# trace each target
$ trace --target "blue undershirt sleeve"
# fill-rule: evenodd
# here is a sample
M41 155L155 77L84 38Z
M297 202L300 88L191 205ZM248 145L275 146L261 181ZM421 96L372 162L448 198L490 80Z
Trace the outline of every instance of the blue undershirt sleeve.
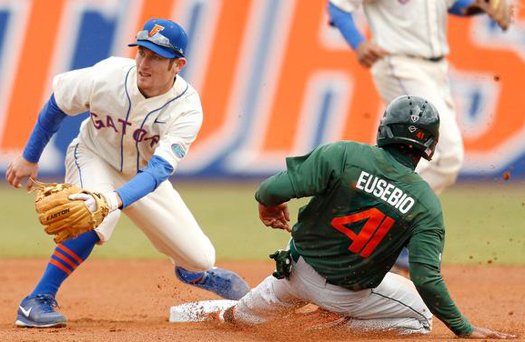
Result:
M475 0L457 0L453 5L453 6L449 8L448 12L451 14L458 16L466 16L464 9L472 5L474 1Z
M354 21L351 13L342 10L336 6L329 2L328 6L328 10L331 22L331 24L338 28L349 45L355 50L365 39L361 34L357 28Z
M149 160L147 168L141 171L123 186L116 190L120 197L123 203L121 210L153 191L174 172L174 168L164 159L155 155Z
M39 114L36 124L23 152L23 157L28 161L37 164L45 147L48 143L53 134L57 132L64 118L67 116L58 106L55 99L54 94L52 94L49 100L42 109Z

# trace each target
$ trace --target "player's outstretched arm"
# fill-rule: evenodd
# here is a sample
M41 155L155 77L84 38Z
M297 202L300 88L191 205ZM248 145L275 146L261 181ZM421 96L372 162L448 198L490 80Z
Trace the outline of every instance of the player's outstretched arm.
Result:
M433 265L410 261L410 277L423 300L432 313L459 337L463 338L478 339L510 339L516 337L510 334L499 332L484 328L472 326L464 316L460 312L454 303L440 274L439 266ZM412 249L413 253L418 249ZM412 255L409 256L414 259Z
M19 156L13 161L9 165L6 172L6 179L9 184L17 188L21 188L21 184L27 177L28 179L26 187L29 192L33 186L33 180L37 179L38 171L38 163L33 163L26 160L23 156Z
M473 339L513 339L517 337L516 335L494 331L490 329L486 328L478 327L473 327L473 331L472 332L468 337L468 338Z

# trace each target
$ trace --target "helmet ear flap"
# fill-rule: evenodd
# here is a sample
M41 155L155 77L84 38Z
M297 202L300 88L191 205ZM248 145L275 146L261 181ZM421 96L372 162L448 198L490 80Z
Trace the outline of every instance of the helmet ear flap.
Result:
M380 125L378 129L378 138L381 139L390 139L394 138L394 134L390 126L388 125Z
M393 134L392 128L388 125L387 125L384 127L387 138L391 138L390 139L395 137L394 132Z

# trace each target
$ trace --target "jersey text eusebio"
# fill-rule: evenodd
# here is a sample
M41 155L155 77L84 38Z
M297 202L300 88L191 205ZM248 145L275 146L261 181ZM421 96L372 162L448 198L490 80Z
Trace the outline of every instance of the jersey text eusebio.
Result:
M373 175L362 170L356 185L356 188L371 194L398 210L403 214L405 214L413 207L415 200L400 189L399 188L383 179Z

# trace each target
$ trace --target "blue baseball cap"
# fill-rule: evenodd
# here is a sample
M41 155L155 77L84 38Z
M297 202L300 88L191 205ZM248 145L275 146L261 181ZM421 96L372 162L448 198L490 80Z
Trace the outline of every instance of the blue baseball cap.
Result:
M165 58L184 58L188 38L183 28L173 21L162 19L150 19L144 26L142 31L139 31L136 36L136 42L128 45L129 46L142 46Z

